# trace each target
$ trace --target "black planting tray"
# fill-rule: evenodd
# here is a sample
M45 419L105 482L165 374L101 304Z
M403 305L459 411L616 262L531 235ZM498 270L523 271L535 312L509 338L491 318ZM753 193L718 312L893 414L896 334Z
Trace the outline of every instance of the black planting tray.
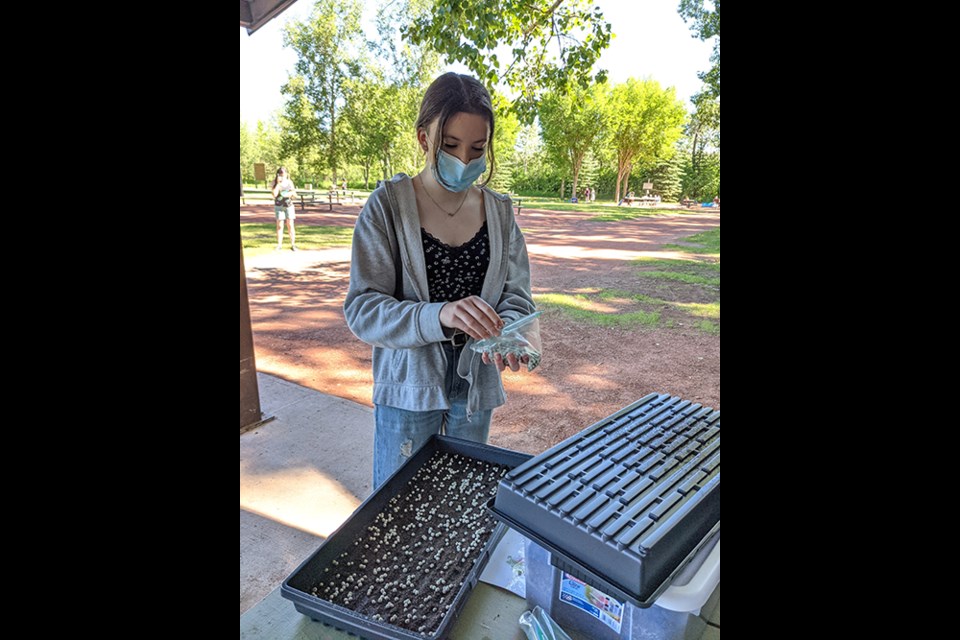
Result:
M452 453L476 460L513 468L529 460L530 455L451 437L435 435L380 487L364 501L346 521L323 542L320 547L281 584L281 596L292 601L297 611L315 620L370 640L392 640L399 639L418 640L444 638L461 611L488 561L491 552L506 531L505 525L496 523L492 534L483 547L473 552L476 556L470 569L439 626L428 633L412 631L374 618L312 594L311 589L324 575L324 570L332 567L335 561L375 522L377 515L387 507L392 498L403 493L408 483L425 464L438 452ZM489 498L484 497L479 508L483 508Z
M501 481L490 509L496 517L551 551L553 565L608 593L640 607L649 607L720 524L720 412L667 394L650 394L510 471Z

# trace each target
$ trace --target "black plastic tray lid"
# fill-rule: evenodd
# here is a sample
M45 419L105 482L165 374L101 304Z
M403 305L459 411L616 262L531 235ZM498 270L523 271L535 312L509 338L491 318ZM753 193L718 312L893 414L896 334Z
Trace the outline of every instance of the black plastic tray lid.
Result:
M718 528L720 520L720 412L667 394L650 394L510 471L500 482L491 510L495 516L553 552L556 566L639 607L651 606L673 577Z
M528 460L530 455L451 437L434 435L399 469L380 487L364 501L346 521L323 542L320 547L295 570L281 585L281 596L293 602L297 611L313 619L371 640L436 640L447 637L449 629L458 616L489 559L490 553L505 533L505 526L498 524L477 557L438 627L430 633L419 633L377 620L311 594L311 588L323 574L324 570L358 539L394 496L401 494L420 468L438 452L454 453L472 459L513 468Z

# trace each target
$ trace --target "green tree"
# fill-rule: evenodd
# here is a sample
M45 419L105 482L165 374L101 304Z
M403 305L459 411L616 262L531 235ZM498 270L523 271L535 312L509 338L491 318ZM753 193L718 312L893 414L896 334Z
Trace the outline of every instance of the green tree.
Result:
M349 97L344 117L354 138L353 155L364 167L365 181L369 185L369 175L374 165L379 165L379 176L386 179L399 170L408 171L415 162L416 143L413 127L417 115L419 90L395 84L389 84L375 71L371 71L376 79L372 81L352 81L348 83Z
M440 67L438 53L427 46L422 46L404 37L402 32L417 19L430 19L434 0L383 0L377 11L376 19L377 39L368 43L368 47L380 64L379 68L386 82L400 86L424 87L434 79Z
M683 170L683 154L675 150L668 160L659 162L649 170L648 177L654 185L653 193L660 195L663 201L677 202L681 194Z
M400 34L401 27L430 9L430 0L389 1L382 2L376 14L377 38L366 43L370 54L360 61L360 75L346 82L342 137L349 151L345 156L361 167L365 184L369 188L373 167L378 167L378 174L385 179L400 171L415 173L422 165L423 159L416 142L413 128L419 108L419 103L426 83L431 82L439 69L439 57L436 53L404 41Z
M317 182L319 177L328 166L323 152L329 139L323 135L314 109L307 95L304 79L300 76L291 77L280 91L289 96L281 116L280 155L284 158L293 158L296 162L296 169L289 167L292 176L296 183L301 184Z
M685 164L685 174L684 191L697 198L702 194L706 194L719 189L719 160L709 157L715 152L719 155L720 135L720 110L719 99L712 98L709 91L705 90L693 97L696 110L690 117L686 130L686 136L689 140L687 147L689 162Z
M524 125L519 129L515 149L515 163L511 187L515 192L527 195L556 195L561 183L560 175L552 164L546 162L547 155L538 127L534 125Z
M362 30L360 24L362 5L358 0L317 0L308 20L288 23L284 31L284 44L294 50L297 55L295 68L298 79L293 79L285 85L284 91L294 103L286 114L288 122L297 122L305 128L314 120L325 139L322 150L326 165L332 171L333 181L337 181L337 171L344 156L344 149L337 136L339 110L344 106L347 81L359 76L359 60L362 55ZM311 114L299 121L303 113L301 103L304 99Z
M716 36L713 53L710 59L713 65L709 71L699 73L698 77L703 80L709 89L711 97L719 98L720 94L720 0L712 0L713 10L708 9L706 0L681 0L678 11L684 21L690 23L690 28L696 36L705 41L712 37Z
M251 183L255 182L254 163L264 163L268 176L279 165L281 157L279 144L280 136L279 129L275 123L258 121L253 130L242 120L240 126L240 156L241 170L244 182Z
M674 144L680 136L686 113L682 103L677 100L674 88L662 89L657 81L648 79L639 81L632 78L614 87L608 94L605 112L609 131L609 144L616 152L617 176L615 198L619 202L622 193L629 192L629 180L634 164L649 164L660 158L668 157Z
M696 167L692 166L690 153L684 153L682 187L683 193L701 202L711 199L714 195L720 195L720 155L718 151L708 151L701 154Z
M564 93L552 92L546 94L541 103L539 119L544 141L549 153L561 163L560 167L572 176L572 193L576 193L580 174L584 158L603 132L602 94L604 90L604 85L594 85L586 89L574 88Z
M513 183L518 164L518 157L516 146L520 129L520 125L516 116L509 108L509 102L498 97L494 101L497 106L494 137L493 141L496 164L496 169L490 184L491 188L503 192L509 192L513 187Z
M240 120L240 162L241 180L244 182L254 182L253 165L257 156L257 150L255 147L255 139L244 121Z
M574 84L584 88L592 81L601 82L607 77L603 70L593 74L593 68L600 55L610 42L611 27L603 18L602 12L588 0L434 0L432 12L415 18L410 26L403 29L410 42L427 45L444 56L448 62L460 62L489 87L504 83L518 95L513 104L522 122L531 123L537 114L539 100L543 91L550 90L561 94ZM510 59L502 62L496 53L509 47Z
M584 156L580 170L579 179L585 187L590 187L593 191L597 190L598 181L600 173L600 163L596 152L594 148L590 148Z
M518 131L516 146L516 159L520 166L517 168L525 174L529 171L531 161L539 157L543 150L543 145L539 130L535 125L526 124L528 125L522 125Z
M266 176L268 180L272 180L272 174L282 163L284 159L281 153L281 133L274 116L269 122L258 121L254 139L255 148L258 152L253 161L265 163Z

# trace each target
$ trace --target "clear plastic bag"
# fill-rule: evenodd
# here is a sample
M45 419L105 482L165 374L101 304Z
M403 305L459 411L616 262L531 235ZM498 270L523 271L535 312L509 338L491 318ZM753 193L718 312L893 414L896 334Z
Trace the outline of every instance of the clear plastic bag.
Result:
M564 632L540 606L536 606L533 611L526 611L520 616L519 621L520 626L527 636L529 640L571 640L570 636Z
M487 353L492 362L495 355L500 354L505 360L507 355L512 354L519 360L523 356L528 356L527 367L528 371L532 371L539 364L541 359L539 329L539 323L537 319L542 312L538 311L505 326L501 331L501 335L473 342L470 348L474 351L480 353Z

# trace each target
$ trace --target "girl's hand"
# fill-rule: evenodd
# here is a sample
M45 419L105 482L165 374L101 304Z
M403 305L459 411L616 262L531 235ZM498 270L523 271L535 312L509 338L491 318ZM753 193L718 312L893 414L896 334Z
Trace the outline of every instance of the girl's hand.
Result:
M499 335L500 330L504 325L496 311L479 296L471 296L445 304L440 310L440 321L442 326L459 330L478 340Z
M517 358L514 354L508 354L505 359L501 354L495 354L494 359L491 361L487 352L482 353L482 361L486 364L495 364L499 372L503 372L508 367L515 372L519 370L521 362L525 365L528 358L527 356L522 356L521 358Z

